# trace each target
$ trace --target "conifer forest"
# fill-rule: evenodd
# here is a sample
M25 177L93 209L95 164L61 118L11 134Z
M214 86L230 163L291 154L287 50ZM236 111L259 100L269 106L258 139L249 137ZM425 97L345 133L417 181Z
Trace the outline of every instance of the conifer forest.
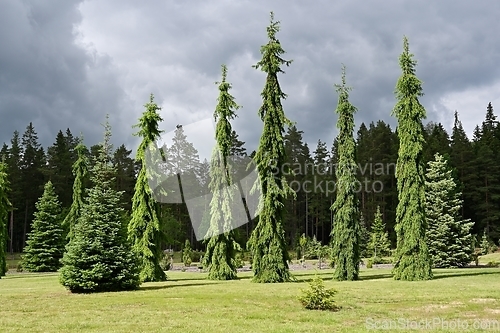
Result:
M361 124L356 119L357 107L349 102L354 91L349 84L349 67L338 66L340 82L331 82L331 93L339 102L329 107L329 120L338 135L312 145L305 143L300 125L289 119L282 103L288 96L278 83L286 68L294 65L279 40L280 24L272 15L267 31L267 43L260 48L262 58L252 66L262 75L262 93L254 97L262 104L255 112L262 123L260 141L252 150L230 123L240 113L237 99L231 93L233 73L223 64L220 81L212 87L220 95L213 105L216 128L211 159L200 160L199 152L179 124L164 151L165 167L190 174L191 182L181 185L212 196L200 207L203 224L199 226L193 224L185 202L160 202L150 185L145 165L148 146L160 138L163 128L174 128L169 119L162 119L162 110L152 94L137 113L137 125L129 131L139 139L139 148L112 144L111 113L101 118L103 138L99 144L88 145L84 134L74 133L69 125L55 133L52 146L42 146L39 141L36 122L29 122L24 129L14 129L11 140L2 144L0 152L0 276L6 273L6 256L21 252L23 270L33 272L60 271L60 283L73 292L134 290L143 282L169 281L161 262L168 251L197 252L210 280L235 280L241 259L249 261L255 282L286 282L295 280L289 269L289 261L322 257L334 268L333 279L357 281L362 258L382 261L387 257L393 265L392 273L395 280L431 280L433 268L465 267L473 263L478 251L493 251L500 242L500 125L492 104L487 100L476 109L481 116L471 138L463 128L459 109L455 112L451 131L442 124L427 120L425 106L419 101L426 89L418 77L417 55L411 53L411 39L402 36L401 53L397 61L401 69L400 78L395 82L394 107L386 111L398 122L395 128L381 120ZM240 199L238 174L247 171L226 168L230 158L253 161L261 188L258 215L231 213L231 203Z

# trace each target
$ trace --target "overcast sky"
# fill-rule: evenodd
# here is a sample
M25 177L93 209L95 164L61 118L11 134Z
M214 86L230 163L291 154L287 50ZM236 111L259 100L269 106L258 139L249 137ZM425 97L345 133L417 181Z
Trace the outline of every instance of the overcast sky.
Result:
M128 0L0 0L0 143L9 141L15 129L22 133L31 120L44 146L52 144L59 129L70 128L75 135L83 132L87 144L95 144L102 139L102 123L109 112L115 142L134 148L138 144L131 127L138 121L151 92L162 109L162 130L172 131L177 124L187 125L198 122L187 129L191 141L209 142L211 137L207 122L212 116L218 94L216 83L220 78L220 64L228 65L228 81L233 84L232 93L242 108L233 125L249 150L255 149L263 126L257 115L266 74L251 67L260 59L260 45L267 43L266 27L269 23L269 12L273 10L282 27L278 37L286 53L283 57L294 61L278 79L288 97L284 103L285 113L302 130L313 151L318 139L331 143L336 133L336 93L333 85L340 82L341 63L347 66L347 84L352 86L351 101L357 108L356 123L384 120L395 126L391 111L395 103L394 88L400 72L398 61L404 34L409 38L410 50L418 61L417 74L422 81L425 95L422 100L430 120L443 123L448 130L452 127L454 109L458 111L468 134L483 120L488 101L500 109L500 37L499 2L494 0L473 2L444 0L430 2L398 0L370 1L272 1L220 0L216 1Z

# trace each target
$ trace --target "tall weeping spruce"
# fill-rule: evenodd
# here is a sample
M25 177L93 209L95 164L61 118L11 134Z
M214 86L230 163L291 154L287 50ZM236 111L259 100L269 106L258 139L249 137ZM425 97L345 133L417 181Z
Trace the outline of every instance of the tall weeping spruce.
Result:
M136 181L132 203L132 212L131 219L128 226L128 237L132 241L134 250L137 252L141 260L141 265L140 280L146 282L166 281L166 275L160 266L162 255L161 244L162 234L159 220L160 210L159 203L153 198L153 192L148 183L148 172L146 156L146 149L150 148L160 136L162 132L159 128L159 123L163 120L158 112L161 108L154 102L154 97L151 93L149 102L145 106L146 109L135 127L140 128L136 135L141 137L142 141L138 148L136 160L142 165Z
M235 110L240 109L229 92L231 84L226 81L227 67L222 64L222 80L219 84L220 93L214 115L216 126L216 144L213 150L210 166L210 181L209 186L213 196L210 203L210 224L207 235L209 239L204 257L204 266L208 268L208 278L215 280L226 280L235 279L237 275L237 264L235 259L237 251L241 250L239 244L235 241L232 229L233 222L232 211L235 189L232 177L231 167L228 160L232 144L232 128L229 120L236 118Z
M355 149L355 141L353 136L354 124L354 114L357 110L349 101L349 92L351 88L346 86L345 77L345 66L342 69L342 85L336 85L339 96L338 104L336 112L339 116L337 124L339 131L337 139L338 145L338 159L336 172L337 182L337 193L335 201L331 207L333 214L334 227L332 231L333 243L332 257L335 267L334 274L334 278L341 281L346 280L357 280L359 275L360 251L360 239L361 235L360 216L357 197L355 192L356 174Z
M423 135L424 129L421 120L426 117L426 113L418 98L423 95L421 81L415 76L415 68L416 62L409 50L408 40L404 36L404 49L399 60L402 72L396 87L396 94L397 102L392 112L398 120L397 131L400 143L396 168L396 175L399 201L396 211L396 223L397 245L393 272L395 280L427 280L432 279L431 260L426 242L425 189L425 168L422 157L422 150L425 140Z
M7 271L6 257L7 239L7 225L8 213L11 207L11 203L9 202L7 194L9 190L9 184L6 171L6 164L0 161L0 277L5 275Z
M286 94L282 92L278 80L278 73L284 73L280 66L284 65L289 66L291 62L280 57L285 52L276 36L279 29L279 21L274 21L274 16L271 11L271 22L267 29L269 42L261 47L262 58L254 67L267 73L266 83L261 94L263 101L258 113L264 124L263 132L254 159L257 166L261 192L258 223L253 231L248 243L253 257L252 267L254 274L253 281L268 283L289 281L293 279L288 266L289 257L286 246L283 224L286 196L295 194L289 186L285 178L286 171L286 157L283 136L286 125L291 126L291 121L285 117L281 101L286 98Z
M72 167L73 174L75 178L73 185L73 191L72 202L69 213L66 216L63 222L63 226L68 229L67 239L72 239L75 224L81 214L81 210L84 203L84 198L85 192L84 183L87 179L89 175L88 169L89 167L88 159L86 153L86 148L83 142L82 138L80 138L79 142L75 148L77 155L77 159Z

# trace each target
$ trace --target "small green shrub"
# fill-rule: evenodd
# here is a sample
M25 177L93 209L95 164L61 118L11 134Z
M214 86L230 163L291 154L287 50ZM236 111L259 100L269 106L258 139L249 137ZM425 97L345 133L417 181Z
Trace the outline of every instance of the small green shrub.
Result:
M372 259L368 259L367 261L366 268L370 268L369 269L373 268L373 263Z
M200 251L193 251L191 256L192 262L201 262L204 254L204 252Z
M237 268L243 268L244 264L242 257L243 257L242 253L237 253L235 257L235 263Z
M160 266L163 271L167 271L171 269L172 263L172 256L168 254L164 254L159 264L160 264Z
M499 267L500 265L500 263L499 263L495 261L491 261L487 263L486 266L489 267Z
M184 266L189 267L191 264L193 260L193 252L189 240L186 240L185 245L182 251L182 261L184 264Z
M391 260L385 259L377 256L369 259L372 261L372 264L390 264L391 262Z
M300 290L302 291L302 295L299 296L298 299L306 309L317 310L323 310L336 311L340 308L335 304L334 297L336 290L332 289L326 289L323 281L320 277L316 275L313 280L309 284L309 288Z

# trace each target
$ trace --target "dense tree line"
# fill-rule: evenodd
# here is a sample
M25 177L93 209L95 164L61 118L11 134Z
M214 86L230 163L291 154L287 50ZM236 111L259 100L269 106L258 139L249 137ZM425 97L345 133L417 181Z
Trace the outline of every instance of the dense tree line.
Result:
M423 147L423 163L434 160L434 153L440 153L447 161L464 203L460 211L460 217L473 221L472 233L480 236L484 231L490 241L497 243L500 237L500 158L495 147L500 147L500 130L492 104L487 103L484 121L476 127L472 138L467 137L457 112L450 135L441 123L428 122L424 127L424 136L427 142ZM7 226L6 251L23 252L34 216L36 201L42 196L44 184L51 180L62 208L61 219L69 212L73 201L73 165L78 158L78 140L69 129L57 132L54 144L44 149L39 145L34 125L30 123L22 137L16 130L9 145L4 144L0 152L0 160L4 160L6 177L9 183L8 199L12 206L8 208L7 218L4 222ZM335 166L337 162L337 150L335 141L329 146L320 139L312 152L303 138L303 132L295 124L288 127L284 136L284 148L291 171L285 176L297 197L285 199L286 214L283 223L288 248L296 248L300 235L313 236L324 244L329 244L333 218L330 207L335 198ZM356 156L359 206L368 229L370 229L378 206L393 249L396 245L395 214L398 201L395 174L399 142L397 133L383 120L359 125L356 137ZM203 242L195 242L187 210L177 203L162 204L161 227L166 236L163 246L179 250L188 238L196 249L204 250ZM124 193L120 200L122 207L130 214L136 178L140 169L132 156L132 151L121 144L112 155L116 167L113 188ZM199 188L208 187L206 166L194 155L184 156L205 179L199 178ZM255 225L254 221L236 230L237 241L244 247ZM246 144L239 140L237 135L233 130L231 155L247 156ZM182 133L169 149L174 150L189 143L188 138ZM80 154L91 162L96 148L87 149L82 145ZM89 184L88 176L81 180L87 188ZM65 225L65 232L69 232L69 226ZM175 131L183 132L181 127Z
M165 249L179 250L186 244L207 253L204 262L213 279L233 279L236 275L236 252L243 248L250 252L254 279L259 282L284 282L293 278L288 269L291 249L301 248L304 239L314 240L315 244L331 245L336 279L357 280L360 256L389 254L389 248L394 249L396 280L432 279L431 266L463 266L469 261L474 236L484 242L498 242L500 234L500 128L491 103L487 104L485 120L475 128L472 138L468 138L456 111L451 135L441 123L428 122L424 127L425 110L418 100L423 90L415 72L416 63L405 39L400 61L402 74L396 85L396 103L393 112L399 123L396 131L382 120L360 125L355 136L355 107L349 103L349 92L343 68L337 108L339 134L330 145L319 139L314 149L304 142L303 132L286 116L281 101L287 97L279 85L278 76L293 61L283 59L284 50L276 36L280 26L271 13L267 43L261 47L262 58L254 67L263 71L266 76L258 114L264 126L257 151L249 152L229 123L239 107L229 93L231 86L226 80L227 69L223 67L215 116L217 123L214 154L211 161L200 161L197 149L189 140L180 124L175 129L172 142L156 148L161 153L154 168L146 170L147 150L161 136L159 109L151 96L139 121L137 134L142 140L136 156L123 144L113 151L109 141L111 130L106 126L105 142L88 147L68 129L58 132L52 145L45 148L39 143L34 124L29 123L22 135L15 130L9 144L4 143L0 151L0 260L4 252L26 252L23 261L30 270L58 269L59 262L37 263L37 253L44 245L43 254L54 259L61 258L63 238L67 240L63 279L66 286L82 291L90 290L95 281L82 284L75 282L87 267L81 259L94 232L113 231L117 238L102 238L120 252L124 261L114 266L109 262L109 254L102 253L110 283L119 274L128 275L122 289L133 289L141 281L163 281L166 277L159 264ZM243 161L247 156L255 162L261 189L258 217L251 220L248 206L243 214L230 212L233 200L246 200L239 182L249 170L239 163L228 163L228 159ZM58 244L50 245L38 236L49 231L58 237L51 237ZM188 202L201 213L199 226L193 223L193 210L188 207ZM156 188L151 187L151 172L160 182ZM0 261L0 277L4 272L5 261ZM127 263L135 267L130 271L124 271ZM244 225L232 231L232 225Z

